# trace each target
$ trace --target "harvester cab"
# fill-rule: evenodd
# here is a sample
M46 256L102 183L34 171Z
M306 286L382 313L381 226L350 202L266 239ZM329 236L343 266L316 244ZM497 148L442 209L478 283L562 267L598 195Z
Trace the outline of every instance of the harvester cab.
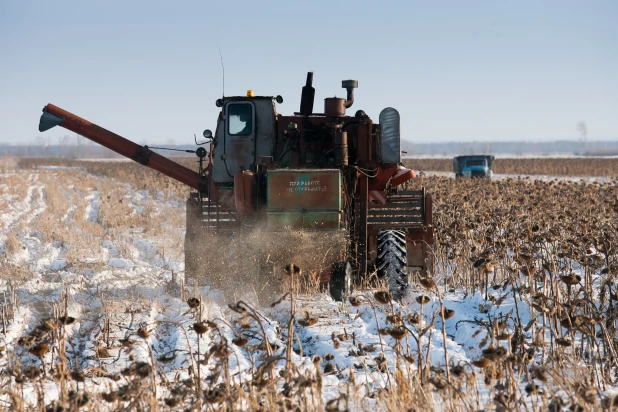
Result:
M213 180L217 185L233 184L234 175L240 171L249 170L255 167L258 159L272 155L272 149L274 145L276 113L275 100L283 101L280 96L272 97L253 96L249 90L246 97L229 97L217 100L217 104L221 109L214 138L212 150L215 161L213 165Z
M357 80L342 81L347 98L325 98L323 113L314 113L313 73L309 72L302 91L300 111L287 116L276 113L276 103L283 103L281 96L254 96L251 90L246 96L224 97L215 102L221 108L215 133L206 130L203 136L211 141L208 150L202 147L196 150L201 168L196 172L53 105L46 105L40 124L41 131L60 125L186 184L194 189L187 201L187 223L185 241L185 273L188 278L201 279L215 287L223 287L231 281L270 292L272 297L278 296L283 268L291 262L301 267L309 278L329 288L335 299L343 300L353 284L375 274L386 279L395 298L403 296L410 276L417 272L424 276L433 272L433 229L431 196L423 190L406 190L402 188L415 174L401 165L399 112L392 108L383 109L376 124L360 109L351 117L345 113L353 104Z

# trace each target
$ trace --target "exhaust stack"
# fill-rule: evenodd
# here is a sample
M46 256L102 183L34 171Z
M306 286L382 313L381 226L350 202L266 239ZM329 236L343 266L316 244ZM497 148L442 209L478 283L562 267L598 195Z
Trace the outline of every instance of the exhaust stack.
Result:
M313 111L314 100L315 94L315 90L312 86L313 76L313 72L308 72L307 75L306 85L302 89L301 99L300 114L304 116L312 115Z
M351 107L353 105L354 101L354 89L359 87L358 86L358 81L356 80L346 80L342 81L342 88L345 88L347 91L347 98L344 104L344 106L346 109Z

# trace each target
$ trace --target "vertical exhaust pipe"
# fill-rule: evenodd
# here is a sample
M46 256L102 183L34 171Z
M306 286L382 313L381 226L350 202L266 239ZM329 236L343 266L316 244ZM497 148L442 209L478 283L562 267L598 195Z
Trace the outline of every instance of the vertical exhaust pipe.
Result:
M315 94L315 90L312 86L313 76L313 72L308 72L307 75L306 85L302 89L300 110L300 114L304 116L312 115L313 111L314 99Z
M342 88L345 88L347 91L347 97L344 106L346 109L351 107L353 105L354 101L354 89L359 87L358 86L358 81L354 80L346 80L342 81Z

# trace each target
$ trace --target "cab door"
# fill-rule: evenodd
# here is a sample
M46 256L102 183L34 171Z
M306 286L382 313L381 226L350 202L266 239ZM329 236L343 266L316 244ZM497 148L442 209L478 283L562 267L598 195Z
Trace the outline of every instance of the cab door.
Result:
M253 103L249 101L230 101L224 106L223 115L223 120L224 134L222 153L220 160L224 167L219 176L215 176L215 181L222 182L233 182L233 177L237 172L249 169L251 165L255 163L255 159L254 144L256 136L256 130L255 107Z

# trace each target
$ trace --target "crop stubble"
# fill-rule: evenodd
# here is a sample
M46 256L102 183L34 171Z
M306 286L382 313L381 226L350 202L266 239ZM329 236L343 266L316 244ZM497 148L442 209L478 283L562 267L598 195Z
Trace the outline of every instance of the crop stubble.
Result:
M285 363L282 373L273 374L275 348L269 347L270 336L243 342L247 333L259 336L269 325L257 309L242 304L232 305L237 318L230 316L229 326L206 316L209 303L201 296L196 305L179 308L174 321L163 325L147 313L154 308L149 302L119 303L123 296L110 290L101 301L105 313L80 313L92 324L74 337L88 347L104 348L121 356L117 347L122 345L134 360L121 370L104 361L103 351L89 361L67 353L67 307L92 292L56 295L48 311L52 329L40 339L34 331L41 330L41 318L30 318L22 337L33 336L31 343L8 342L3 354L12 360L12 366L3 365L2 380L43 389L43 382L54 381L62 388L58 404L95 410L101 407L163 408L205 403L216 409L315 409L340 410L362 404L366 395L382 409L432 408L438 401L444 409L479 408L481 404L501 410L519 409L532 402L541 409L558 410L570 408L589 410L616 404L608 390L615 386L618 363L616 338L618 255L618 191L616 180L599 183L513 179L498 181L419 178L410 186L425 186L434 196L437 242L435 250L436 273L429 279L414 279L405 304L390 304L390 297L360 290L342 311L363 307L376 315L377 328L393 340L381 341L375 354L356 344L349 353L361 366L385 377L384 389L354 384L354 374L333 370L347 379L338 396L319 397L324 376L333 372L329 359L314 359L315 369L304 369ZM180 185L132 163L80 162L35 159L20 163L24 172L1 181L3 198L31 198L36 216L9 223L1 276L14 289L23 278L24 267L10 266L28 238L65 243L71 251L66 261L80 270L96 269L100 243L108 241L120 246L117 255L128 260L137 253L127 233L176 234L175 245L159 246L158 256L179 252L184 214L182 208L149 209L148 200L140 204L145 209L129 220L126 191L116 189L125 182L165 202L184 202L188 190ZM473 364L437 364L403 338L408 334L426 343L437 317L447 324L454 315L442 300L453 290L479 297L479 318L467 319L481 339ZM171 328L184 329L188 335L184 365L194 369L187 382L170 380L156 374L178 355L158 352L156 346L140 345L154 334L161 341ZM252 353L251 383L230 376L230 341L233 336L240 347ZM84 168L93 174L116 180L96 179L66 170L37 172L43 189L27 193L28 182L33 183L31 167L43 163ZM608 176L607 159L588 160L565 172L582 176ZM291 309L301 328L320 327L322 323L301 300ZM561 168L547 169L553 162L525 159L527 174L558 174ZM106 391L80 385L80 373L100 376ZM93 221L83 212L93 205L85 198L95 190L99 211ZM161 284L186 301L192 291L180 291L173 279ZM6 401L15 409L25 408L19 391L12 391ZM194 371L202 355L211 372L197 380ZM193 338L202 319L210 323L205 341ZM284 329L280 336L283 345L294 344L296 352L302 349ZM435 313L422 311L427 299L440 299ZM333 351L349 339L343 332L332 337ZM506 314L498 310L507 298L516 304ZM149 224L155 219L170 222L167 229ZM394 354L394 364L388 367L384 353ZM36 210L37 199L42 196L47 205ZM524 173L518 169L503 169L497 173ZM15 313L19 302L4 304ZM69 218L78 230L65 230ZM87 363L63 365L67 359ZM381 325L379 313L387 317ZM34 403L45 404L44 397ZM45 352L40 345L50 345Z

